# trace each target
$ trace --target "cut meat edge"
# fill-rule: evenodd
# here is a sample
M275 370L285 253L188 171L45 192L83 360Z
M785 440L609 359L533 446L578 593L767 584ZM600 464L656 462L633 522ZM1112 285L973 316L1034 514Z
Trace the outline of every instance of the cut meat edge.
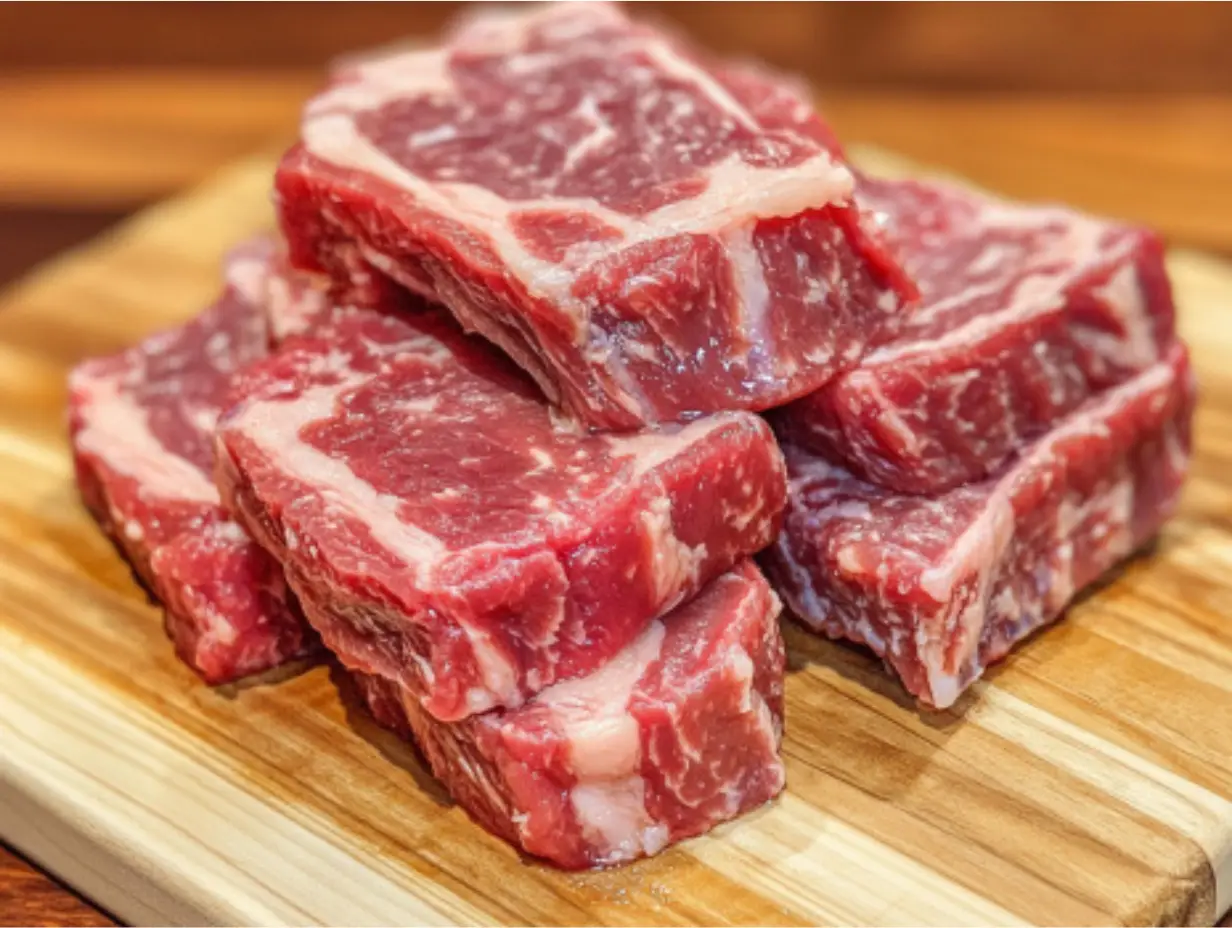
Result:
M652 624L618 656L591 675L548 688L521 708L489 713L451 724L431 718L395 685L377 676L355 674L357 685L379 722L404 734L412 734L451 793L481 825L530 853L570 869L613 864L656 853L669 843L699 834L772 798L783 786L783 769L777 753L781 736L783 647L777 624L778 600L750 562L712 581L694 601Z
M181 659L210 684L228 683L307 656L318 644L289 597L280 569L226 514L208 469L203 469L196 449L207 442L218 412L216 397L236 368L265 353L266 337L260 299L273 244L262 238L233 249L224 266L226 286L219 301L180 328L160 332L117 355L81 362L70 375L69 424L78 485L84 503L150 593L163 603L167 631Z
M792 490L784 531L766 557L768 569L793 612L814 630L866 644L879 654L923 703L948 708L989 663L1004 657L1016 642L1057 617L1075 594L1150 539L1175 508L1187 469L1194 387L1186 351L1177 344L1165 360L1088 404L1030 447L1021 459L996 478L935 497L907 497L864 483L836 465L796 448L787 453ZM973 512L957 535L947 536L939 555L930 555L902 526L933 511ZM816 506L807 500L814 491L823 491ZM881 548L875 540L892 531Z
M520 400L509 416L531 414L563 444L554 454L571 462L592 454L611 464L610 487L573 498L592 475L584 469L566 496L535 498L524 527L504 540L486 540L480 522L456 547L406 515L403 492L370 484L351 461L300 440L304 429L338 415L338 398L361 389L386 368L369 368L369 355L402 366L410 351L374 350L373 338L419 332L422 320L355 316L337 320L247 373L218 432L218 482L231 509L282 565L300 598L317 604L310 617L330 648L352 669L401 678L435 716L451 721L501 705L514 707L553 681L588 672L634 638L646 623L696 592L706 581L771 541L785 496L782 458L765 423L748 413L721 414L681 426L634 435L600 436L559 432L549 408ZM366 422L349 416L328 427L353 452L351 429L384 446L398 447L395 419ZM484 439L484 427L472 417L460 437L451 418L430 448L433 462L459 437ZM420 345L440 366L452 365L448 341ZM452 492L447 484L434 498L475 502L475 493ZM515 511L503 493L493 499L503 520ZM542 471L542 455L530 455L525 465ZM415 469L413 452L407 448L401 467ZM421 415L415 428L430 429L432 423ZM382 379L376 391L396 388Z

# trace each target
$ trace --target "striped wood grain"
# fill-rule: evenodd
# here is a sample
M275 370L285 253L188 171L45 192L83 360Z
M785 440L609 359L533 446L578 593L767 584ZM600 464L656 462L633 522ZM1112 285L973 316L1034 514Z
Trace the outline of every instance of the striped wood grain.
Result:
M268 221L269 160L241 162L193 194L151 210L98 243L47 266L4 299L0 317L0 833L124 918L142 922L968 924L1211 923L1232 899L1232 582L1232 371L1232 269L1199 255L1175 254L1171 264L1203 388L1195 471L1182 511L1155 547L1074 609L1064 623L1032 640L949 713L920 714L867 654L789 629L788 793L770 807L650 861L606 873L567 875L527 862L470 823L429 778L413 751L373 727L324 666L277 683L210 692L174 660L158 616L76 500L61 422L66 368L83 355L108 351L198 309L217 287L217 263L226 246Z

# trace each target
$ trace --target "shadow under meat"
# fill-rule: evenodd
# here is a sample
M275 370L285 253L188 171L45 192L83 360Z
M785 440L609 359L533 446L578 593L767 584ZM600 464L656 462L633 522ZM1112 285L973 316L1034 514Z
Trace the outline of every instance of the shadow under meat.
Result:
M923 724L942 732L954 728L974 701L970 692L963 694L955 705L943 711L920 705L904 688L898 679L871 650L862 645L844 640L833 640L810 630L788 610L784 610L784 635L787 646L787 671L789 675L807 671L814 667L830 672L891 703L899 710L915 715Z
M787 646L787 671L789 675L810 671L814 667L834 674L891 703L899 710L915 715L919 722L941 733L955 730L973 705L980 699L978 686L965 691L954 705L944 710L932 709L917 702L904 688L899 680L870 649L863 645L845 640L833 640L810 630L786 608L783 620L784 635ZM1012 667L1016 656L1028 649L1041 637L1059 626L1063 628L1070 611L1130 580L1140 573L1168 542L1157 535L1073 596L1060 617L1037 628L1015 644L1008 655L985 668L978 682L994 683L998 677Z
M441 807L452 807L454 802L437 779L432 775L428 762L410 736L394 732L379 725L367 710L350 675L332 659L329 663L329 676L338 693L345 712L346 724L354 733L374 747L387 761L409 774L421 791Z

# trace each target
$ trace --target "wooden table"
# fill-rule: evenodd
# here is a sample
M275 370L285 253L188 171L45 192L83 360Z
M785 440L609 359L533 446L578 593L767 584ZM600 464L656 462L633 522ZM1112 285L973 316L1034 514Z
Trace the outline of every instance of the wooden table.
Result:
M34 925L41 924L69 926L113 925L113 921L99 910L7 848L0 844L0 926Z
M1057 199L1157 226L1172 243L1232 255L1232 97L1184 95L1131 96L951 95L834 91L823 93L824 106L844 138L880 144L964 174L982 184L1020 197ZM312 72L197 73L178 71L0 77L0 282L13 278L29 265L90 236L135 209L201 179L227 160L251 150L279 145L293 135L298 104L319 80ZM39 923L59 925L112 924L108 917L0 846L0 925Z

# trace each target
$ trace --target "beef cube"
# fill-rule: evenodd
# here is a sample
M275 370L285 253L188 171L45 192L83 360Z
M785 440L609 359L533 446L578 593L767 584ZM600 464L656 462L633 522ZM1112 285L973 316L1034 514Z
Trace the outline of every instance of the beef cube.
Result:
M915 293L852 200L854 180L829 132L796 85L746 67L707 63L675 37L629 21L615 5L557 4L517 15L485 13L456 28L443 47L362 60L337 72L331 85L307 105L300 142L283 160L276 181L280 220L296 265L347 282L357 254L391 278L449 308L465 327L494 341L531 374L549 398L595 428L619 429L729 409L767 409L807 393L857 362Z
M777 620L779 601L751 562L746 562L709 583L697 598L650 625L618 655L590 675L549 687L519 709L494 711L451 724L434 719L399 686L377 676L356 675L357 684L377 719L405 735L413 734L435 772L456 799L483 827L528 852L569 869L614 864L657 853L669 844L702 833L773 798L784 785L784 770L778 755L782 726L784 651Z
M908 496L868 484L841 467L799 448L786 448L790 485L785 529L767 559L773 578L791 609L814 630L869 645L923 704L948 708L990 663L1003 657L1017 641L1058 617L1075 594L1151 538L1174 510L1187 469L1195 389L1185 350L1178 342L1163 361L1089 401L1029 447L1021 457L993 478L932 496Z
M935 493L986 477L1092 396L1163 359L1174 337L1174 308L1159 239L1149 231L1089 218L1063 208L1014 205L965 188L938 183L861 179L859 200L881 218L886 239L920 287L922 302L894 340L868 355L859 366L780 413L776 425L790 441L825 455L869 481L905 493Z
M78 483L86 505L166 610L166 627L179 656L207 682L216 685L258 673L310 652L316 639L289 603L281 569L225 512L213 480L213 428L230 379L240 367L266 354L266 333L261 302L272 244L257 240L234 251L227 259L225 291L216 303L186 325L151 337L118 355L81 362L70 374L69 420Z
M786 493L783 461L767 425L752 413L735 412L626 435L589 435L558 416L521 372L485 342L462 335L445 316L338 311L331 322L285 342L279 354L247 370L219 427L219 480L225 496L257 539L281 561L295 591L318 605L310 620L347 667L398 681L420 697L428 713L449 721L499 706L515 706L551 683L591 672L640 634L648 622L696 593L707 581L774 539Z

